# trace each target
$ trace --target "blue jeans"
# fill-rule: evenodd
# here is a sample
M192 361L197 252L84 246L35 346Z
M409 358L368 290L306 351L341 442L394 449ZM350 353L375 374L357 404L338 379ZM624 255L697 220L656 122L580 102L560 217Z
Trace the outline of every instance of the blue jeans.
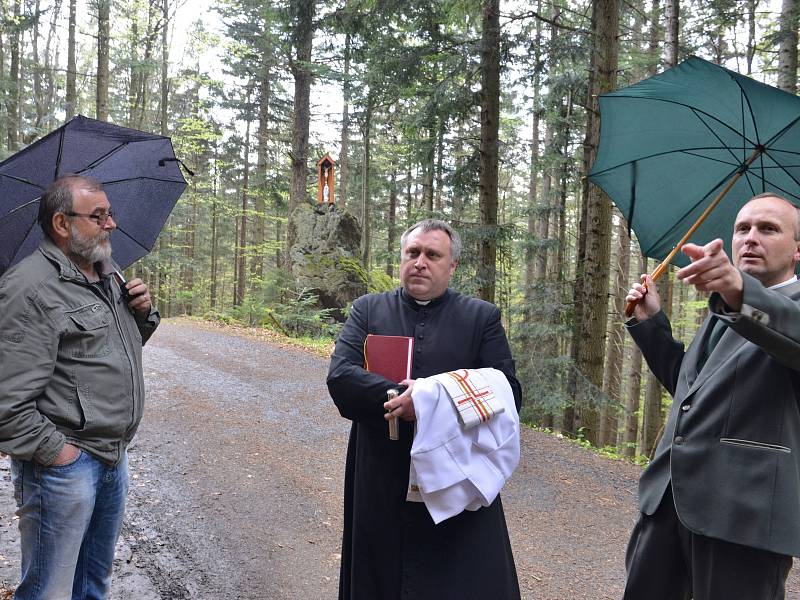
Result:
M12 474L21 541L21 581L14 595L14 600L102 600L108 596L116 542L122 525L128 488L127 454L115 468L107 465L82 450L77 459L65 465L46 467L31 461L12 460Z

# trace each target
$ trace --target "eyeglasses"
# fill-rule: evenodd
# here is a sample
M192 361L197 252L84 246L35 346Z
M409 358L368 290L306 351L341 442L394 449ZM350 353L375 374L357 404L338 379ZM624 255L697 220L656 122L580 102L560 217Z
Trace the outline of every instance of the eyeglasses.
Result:
M74 216L87 218L96 222L98 226L103 227L105 226L109 219L113 219L114 215L112 211L105 212L101 213L93 213L89 214L72 212L64 212L67 216L76 217Z

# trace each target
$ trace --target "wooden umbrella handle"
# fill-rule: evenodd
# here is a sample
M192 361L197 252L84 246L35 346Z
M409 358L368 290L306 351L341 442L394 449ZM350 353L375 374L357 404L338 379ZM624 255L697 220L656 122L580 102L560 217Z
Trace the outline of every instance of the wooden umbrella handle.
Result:
M654 282L658 280L665 271L675 256L694 233L716 207L722 199L730 190L736 182L747 169L765 150L764 146L758 145L748 159L740 166L724 188L710 204L662 262L658 266L652 274L651 278ZM637 302L628 301L625 307L625 317L631 317Z

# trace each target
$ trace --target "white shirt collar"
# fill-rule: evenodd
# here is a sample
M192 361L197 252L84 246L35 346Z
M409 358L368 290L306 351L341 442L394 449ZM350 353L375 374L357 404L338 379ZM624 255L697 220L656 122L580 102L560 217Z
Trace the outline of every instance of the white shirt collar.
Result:
M790 279L781 283L771 286L767 289L777 289L791 284L797 281L798 279L797 275L793 275Z

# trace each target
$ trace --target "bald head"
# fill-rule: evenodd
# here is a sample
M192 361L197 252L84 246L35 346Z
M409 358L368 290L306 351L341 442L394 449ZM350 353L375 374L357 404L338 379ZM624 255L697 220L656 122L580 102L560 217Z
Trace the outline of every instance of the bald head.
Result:
M754 201L766 198L774 199L778 204L782 203L788 206L788 208L793 209L794 227L794 239L800 242L800 207L798 207L779 194L772 192L767 192L755 196L746 202L743 207Z
M757 195L743 206L737 215L732 239L733 263L736 267L758 279L766 288L789 280L794 274L796 265L800 258L800 213L794 205L785 199L773 193Z

